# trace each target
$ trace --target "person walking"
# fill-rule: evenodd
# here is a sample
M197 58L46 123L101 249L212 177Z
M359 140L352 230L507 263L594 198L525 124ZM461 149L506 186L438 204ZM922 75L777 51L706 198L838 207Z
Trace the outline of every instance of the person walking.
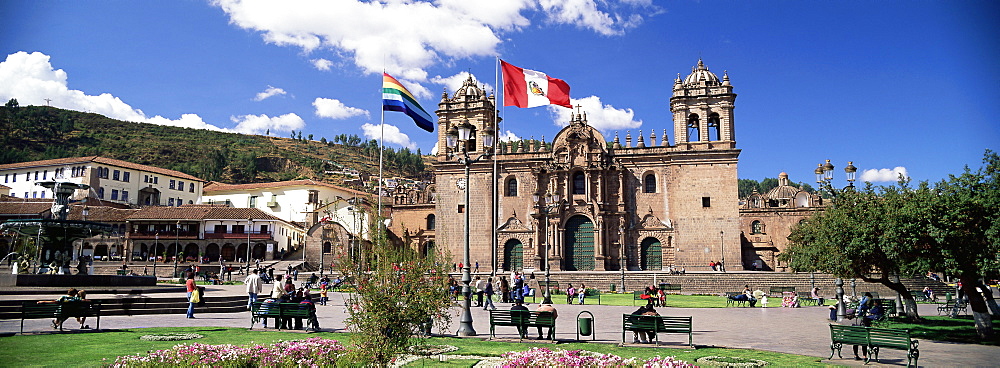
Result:
M186 318L190 319L195 318L194 313L194 308L196 303L198 303L200 298L197 297L197 287L195 283L194 277L195 277L193 272L189 272L187 276L186 284L187 297L189 305L186 314Z
M262 281L259 275L259 270L255 269L250 274L244 281L249 298L248 299L247 309L250 310L253 302L257 302L258 296L262 290Z
M489 309L495 310L497 309L493 303L492 297L495 293L492 278L487 278L487 280L483 292L484 299L483 306L483 310L491 310Z

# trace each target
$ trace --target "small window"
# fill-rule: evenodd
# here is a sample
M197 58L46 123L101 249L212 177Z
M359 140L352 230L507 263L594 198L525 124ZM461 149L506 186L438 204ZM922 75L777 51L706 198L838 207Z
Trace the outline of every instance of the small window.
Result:
M171 189L175 189L176 185L176 181L172 179L169 182L168 188Z
M129 199L129 193L127 190L123 190L121 194L121 199L122 201L127 202Z
M429 230L434 230L436 226L436 218L434 214L431 214L427 216L426 223L426 229Z
M654 174L647 174L644 179L644 193L656 193L656 178Z
M572 182L573 184L573 194L586 194L586 178L584 172L579 172L574 173Z
M512 178L507 182L506 191L506 196L511 196L511 197L519 195L518 194L517 186L517 182L516 178Z
M249 199L249 208L256 208L257 204L257 200L258 196L250 196Z
M191 183L189 186L189 192L194 193L195 191L195 187L194 183Z
M751 234L763 234L763 224L758 220L756 220L752 222L751 227Z
M184 202L183 198L177 198L176 205L178 207L184 204Z
M182 191L184 191L184 184L186 184L182 181L178 181L178 186L177 190Z
M116 189L112 189L111 194L111 200L118 200L119 198L119 191Z
M114 170L113 172L112 179L118 181L120 180L120 171L118 170Z
M174 198L168 198L168 206L174 206L175 201Z
M46 198L46 191L41 191L40 194L40 198Z
M122 173L122 181L127 182L131 181L130 180L130 173L126 171Z
M37 198L37 191L33 191L32 194L32 198Z
M711 207L711 198L709 197L702 197L702 206L708 208L706 207Z
M42 178L43 180L47 180L47 171L42 171Z
M456 212L460 213L464 213L465 206L463 205L465 204L460 204L457 209L458 211Z
M104 199L105 194L105 190L103 187L99 187L101 188L98 188L98 198L100 199Z

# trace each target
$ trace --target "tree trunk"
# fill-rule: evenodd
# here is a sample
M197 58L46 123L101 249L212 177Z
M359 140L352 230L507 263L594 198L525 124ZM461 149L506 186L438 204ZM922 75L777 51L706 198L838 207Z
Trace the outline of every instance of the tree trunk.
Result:
M1000 307L998 307L997 303L989 286L982 282L977 286L983 290L983 295L986 303L994 318L1000 318Z
M994 334L991 316L985 302L983 295L975 290L979 277L973 273L964 273L960 278L962 282L962 289L965 295L968 299L968 304L972 311L972 315L976 326L978 336L982 339L989 340L993 338Z
M917 310L916 302L912 295L906 287L906 286L899 281L898 277L890 278L886 276L882 276L881 278L875 279L861 278L867 282L871 282L880 283L902 296L902 303L904 307L904 314L906 318L912 321L917 321L921 319Z

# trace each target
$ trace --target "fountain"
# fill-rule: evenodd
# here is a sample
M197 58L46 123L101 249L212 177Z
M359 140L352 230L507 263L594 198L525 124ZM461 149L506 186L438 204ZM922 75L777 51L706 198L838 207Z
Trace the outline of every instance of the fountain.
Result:
M70 197L77 189L90 190L90 185L67 182L44 181L35 184L50 189L54 194L54 200L51 209L52 218L42 219L8 220L0 225L0 231L11 231L22 236L34 238L35 249L25 253L24 247L18 252L21 260L12 272L16 274L16 286L25 286L128 285L155 284L155 277L128 277L130 280L114 280L123 276L91 275L70 275L69 268L73 255L73 241L111 232L113 227L107 224L88 221L68 220ZM31 263L35 264L35 273L44 275L25 275L30 272Z

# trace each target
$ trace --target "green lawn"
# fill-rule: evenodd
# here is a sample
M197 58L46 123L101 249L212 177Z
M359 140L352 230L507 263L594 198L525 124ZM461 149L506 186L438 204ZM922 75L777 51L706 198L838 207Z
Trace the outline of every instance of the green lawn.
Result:
M921 316L925 320L919 324L904 322L897 318L889 318L890 321L879 327L909 329L914 338L940 341L944 341L990 345L1000 345L1000 337L997 337L992 340L981 340L976 333L975 325L971 316L967 315L963 315L953 319L947 316ZM1000 324L1000 319L993 319L993 323L995 330Z
M0 365L12 367L92 367L113 362L120 355L143 354L151 350L168 349L180 342L150 342L139 340L140 335L173 332L196 332L206 337L187 341L208 344L227 344L272 343L277 341L321 337L339 340L347 344L351 338L349 334L324 332L307 334L296 332L254 331L238 328L193 328L160 328L134 329L88 333L23 335L0 337ZM728 356L765 360L779 367L821 367L820 358L743 349L721 349L715 348L691 349L620 347L613 344L589 343L566 343L562 344L495 342L469 338L464 339L439 337L428 339L428 344L457 346L460 350L446 354L485 356L496 356L509 351L522 351L534 346L572 350L580 349L629 357L647 358L655 356L673 356L692 362L698 358L711 355ZM420 360L409 365L413 367L428 366L471 367L476 361L472 360L440 362L436 358Z
M669 307L690 308L723 308L727 307L726 298L721 296L711 295L667 295L665 304ZM631 306L637 306L645 304L645 300L634 300L632 293L618 294L602 293L600 305ZM552 301L556 304L566 304L566 295L552 295ZM781 302L780 298L769 298L769 308L780 307ZM544 298L539 293L533 300L530 296L525 300L530 303L540 303ZM597 299L586 299L586 304L597 304ZM578 301L574 298L574 305ZM762 306L758 302L757 307Z

